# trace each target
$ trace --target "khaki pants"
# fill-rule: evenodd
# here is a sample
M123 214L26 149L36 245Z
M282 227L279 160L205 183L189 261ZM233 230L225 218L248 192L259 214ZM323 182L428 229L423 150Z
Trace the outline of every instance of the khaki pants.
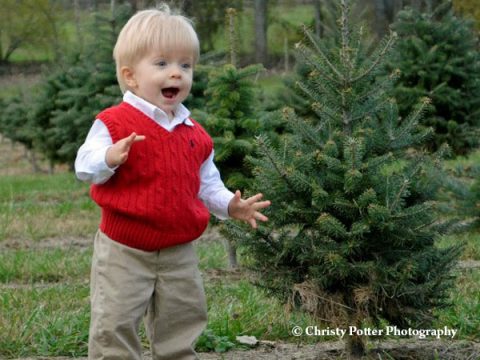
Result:
M145 314L145 325L150 342L153 360L187 360L198 359L193 348L194 343L205 327L207 318L206 304L202 280L198 267L198 261L192 244L188 243L154 252L147 252L131 248L109 239L106 235L99 231L95 239L91 275L91 318L89 338L89 359L141 360L141 345L138 332L141 319Z

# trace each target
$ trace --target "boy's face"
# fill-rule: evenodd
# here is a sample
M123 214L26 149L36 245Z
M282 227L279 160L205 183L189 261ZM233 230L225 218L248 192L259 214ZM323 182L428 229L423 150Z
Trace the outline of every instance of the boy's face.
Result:
M127 84L136 95L155 105L167 113L171 119L177 106L187 98L191 89L192 84L194 60L191 53L184 53L180 52L167 55L157 51L154 51L144 57L136 64L128 69L124 74Z

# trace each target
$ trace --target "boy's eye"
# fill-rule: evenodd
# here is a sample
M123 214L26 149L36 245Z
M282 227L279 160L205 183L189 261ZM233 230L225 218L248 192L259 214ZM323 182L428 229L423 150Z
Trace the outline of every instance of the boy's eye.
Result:
M162 67L167 65L166 61L160 61L156 63L158 64L157 65Z
M191 68L191 64L189 63L184 63L183 65L182 63L182 68L186 69L190 69Z

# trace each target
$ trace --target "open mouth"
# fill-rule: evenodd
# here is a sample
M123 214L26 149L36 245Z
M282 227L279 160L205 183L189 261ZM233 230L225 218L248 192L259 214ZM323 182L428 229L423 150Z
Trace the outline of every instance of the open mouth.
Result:
M178 94L179 90L178 88L173 87L170 87L162 89L162 95L166 98L172 99L173 98Z

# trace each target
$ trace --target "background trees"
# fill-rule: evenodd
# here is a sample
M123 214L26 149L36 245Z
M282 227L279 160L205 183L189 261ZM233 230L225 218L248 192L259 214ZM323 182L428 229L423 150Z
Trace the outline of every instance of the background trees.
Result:
M422 125L434 128L435 134L429 145L434 150L447 141L455 153L464 154L478 145L479 134L476 132L480 124L480 59L478 49L478 38L475 34L473 23L454 14L450 4L446 3L427 14L411 8L400 12L393 28L400 37L390 64L390 69L398 68L401 72L393 90L399 106L400 114L403 116L412 111L414 105L419 97L427 96L431 98L430 111L422 120Z
M121 99L121 93L116 80L115 68L112 64L112 51L118 32L131 14L131 8L127 6L118 6L112 16L97 16L93 24L96 36L94 40L86 45L81 52L71 54L59 63L59 67L51 70L44 75L43 80L31 94L13 98L11 103L13 108L21 108L22 112L15 113L14 117L10 116L8 112L1 115L1 121L5 136L15 141L19 141L27 146L41 152L52 163L65 163L72 166L78 149L83 142L95 116L104 108L112 105Z
M32 46L39 47L46 49L58 49L60 41L60 37L58 23L60 17L57 6L48 0L24 0L20 1L12 0L4 0L2 3L2 10L0 13L0 23L2 24L0 30L0 63L8 63L11 59L11 57L19 48ZM57 51L55 58L60 57Z

